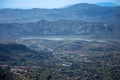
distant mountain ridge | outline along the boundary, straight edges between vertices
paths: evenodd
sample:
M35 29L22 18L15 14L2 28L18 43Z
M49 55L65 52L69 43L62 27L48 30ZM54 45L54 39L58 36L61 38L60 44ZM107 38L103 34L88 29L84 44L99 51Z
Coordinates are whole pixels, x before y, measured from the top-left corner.
M110 7L111 5L111 7L120 6L120 5L110 2L99 2L101 3L96 3L96 5L102 6L106 6Z
M26 10L20 9L0 9L0 23L21 23L32 22L36 22L42 20L54 21L62 19L63 20L78 20L92 22L119 22L120 20L120 7L103 7L92 4L82 3L81 4L77 4L70 6L66 8L54 9L30 9Z

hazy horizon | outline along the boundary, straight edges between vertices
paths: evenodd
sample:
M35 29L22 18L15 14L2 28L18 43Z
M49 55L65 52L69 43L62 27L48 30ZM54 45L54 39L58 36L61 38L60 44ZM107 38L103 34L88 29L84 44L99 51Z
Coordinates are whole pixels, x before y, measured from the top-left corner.
M15 0L1 0L0 3L0 9L7 8L15 8L13 9L17 8L20 9L24 9L39 8L52 8L50 9L55 8L60 8L65 6L70 5L81 3L88 3L92 4L102 2L111 2L117 4L119 4L120 6L120 1L118 0L99 0L101 1L97 0L83 0L85 1L81 0L56 0L58 1L54 0L43 0L45 1L39 0L34 1L36 0L19 0L21 1Z

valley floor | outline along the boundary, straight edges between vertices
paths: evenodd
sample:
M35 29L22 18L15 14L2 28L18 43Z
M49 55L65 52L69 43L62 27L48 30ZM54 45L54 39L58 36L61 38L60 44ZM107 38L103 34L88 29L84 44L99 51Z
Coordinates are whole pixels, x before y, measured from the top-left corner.
M20 76L21 75L22 76L22 80L119 80L120 78L120 54L120 43L117 41L99 41L91 40L93 41L88 41L78 38L60 38L56 37L52 38L51 37L37 38L33 39L33 37L31 38L25 38L17 39L17 43L26 45L28 47L39 52L42 51L47 51L47 54L51 53L53 54L52 58L51 56L46 57L42 57L38 55L36 56L37 53L28 55L28 57L24 57L22 53L18 58L17 56L17 61L1 61L1 67L4 69L6 69L6 67L10 67L10 72L16 74ZM23 58L20 57L22 54Z

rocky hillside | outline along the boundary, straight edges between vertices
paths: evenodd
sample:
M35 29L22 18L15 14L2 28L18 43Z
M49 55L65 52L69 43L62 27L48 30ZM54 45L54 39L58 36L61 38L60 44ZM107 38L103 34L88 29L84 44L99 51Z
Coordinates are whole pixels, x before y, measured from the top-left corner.
M28 23L18 23L4 24L0 24L0 36L1 40L3 38L7 39L5 38L16 38L32 36L72 36L70 35L75 36L79 36L84 35L84 36L101 37L115 37L119 38L120 30L119 23L104 23L90 22L86 22L75 20L63 20L53 21L55 22L51 21L42 20L38 22Z

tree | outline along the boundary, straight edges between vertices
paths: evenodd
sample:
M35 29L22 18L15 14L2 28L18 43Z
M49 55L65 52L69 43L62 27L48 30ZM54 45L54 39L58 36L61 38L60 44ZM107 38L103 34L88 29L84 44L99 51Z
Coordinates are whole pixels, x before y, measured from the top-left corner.
M47 80L51 80L52 78L52 76L50 74L47 78Z

